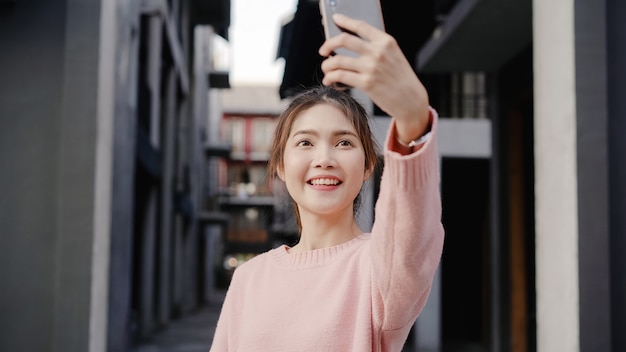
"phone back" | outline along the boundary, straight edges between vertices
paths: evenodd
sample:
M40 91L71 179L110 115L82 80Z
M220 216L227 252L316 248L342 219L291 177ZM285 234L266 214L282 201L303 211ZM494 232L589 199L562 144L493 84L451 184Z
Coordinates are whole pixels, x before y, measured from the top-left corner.
M380 2L379 0L319 0L320 9L326 39L339 35L343 30L337 27L332 19L333 14L338 13L355 19L362 20L370 24L379 29L384 30L384 24ZM345 49L338 49L335 54L351 56L357 56L357 54Z

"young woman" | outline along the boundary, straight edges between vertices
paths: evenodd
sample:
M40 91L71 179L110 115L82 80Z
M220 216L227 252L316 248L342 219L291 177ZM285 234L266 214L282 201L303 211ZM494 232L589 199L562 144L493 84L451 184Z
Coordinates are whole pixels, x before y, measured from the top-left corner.
M295 97L279 119L269 167L285 184L296 205L300 235L300 241L293 247L283 246L257 256L235 270L221 313L211 351L400 351L413 324L426 302L441 254L443 242L440 201L438 156L436 148L437 115L429 106L427 93L393 38L363 22L337 15L333 18L338 25L358 35L342 34L326 41L318 52L326 58L322 65L324 87L312 89ZM384 147L384 166L371 234L364 234L355 221L355 203L363 183L373 172L377 157L366 112L351 96L329 87L339 83L360 89L393 118ZM329 55L340 46L361 54L358 58Z

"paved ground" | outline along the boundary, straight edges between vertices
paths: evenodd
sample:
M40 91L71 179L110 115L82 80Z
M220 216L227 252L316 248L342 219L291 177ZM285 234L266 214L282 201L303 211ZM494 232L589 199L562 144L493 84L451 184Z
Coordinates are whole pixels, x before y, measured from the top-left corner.
M131 352L208 352L211 344L223 299L223 293L218 293L212 301L212 303L203 307L196 312L190 314L180 320L174 321L161 331L155 334L148 340L133 348Z

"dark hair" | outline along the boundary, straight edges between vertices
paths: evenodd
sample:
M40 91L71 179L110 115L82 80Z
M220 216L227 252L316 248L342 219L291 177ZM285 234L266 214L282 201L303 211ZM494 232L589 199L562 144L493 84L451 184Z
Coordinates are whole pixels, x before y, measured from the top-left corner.
M364 149L365 159L365 170L374 171L378 160L378 148L370 128L368 114L361 104L350 94L330 87L318 86L304 91L295 96L284 111L279 115L268 163L268 172L271 179L277 176L278 169L283 167L285 148L294 120L304 111L318 104L328 104L337 108L344 113L355 129L358 137ZM360 196L356 196L353 206L356 213L360 202ZM295 210L299 229L301 230L301 224L297 204Z

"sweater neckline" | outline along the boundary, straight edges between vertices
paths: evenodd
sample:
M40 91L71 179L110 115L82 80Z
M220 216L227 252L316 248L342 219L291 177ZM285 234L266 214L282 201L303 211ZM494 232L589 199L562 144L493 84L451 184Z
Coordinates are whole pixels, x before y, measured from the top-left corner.
M341 244L329 247L306 251L293 253L287 252L290 248L289 246L285 245L280 246L271 251L271 256L273 259L279 266L291 269L304 269L324 266L339 254L357 245L363 241L369 239L369 233L363 233L350 240Z

